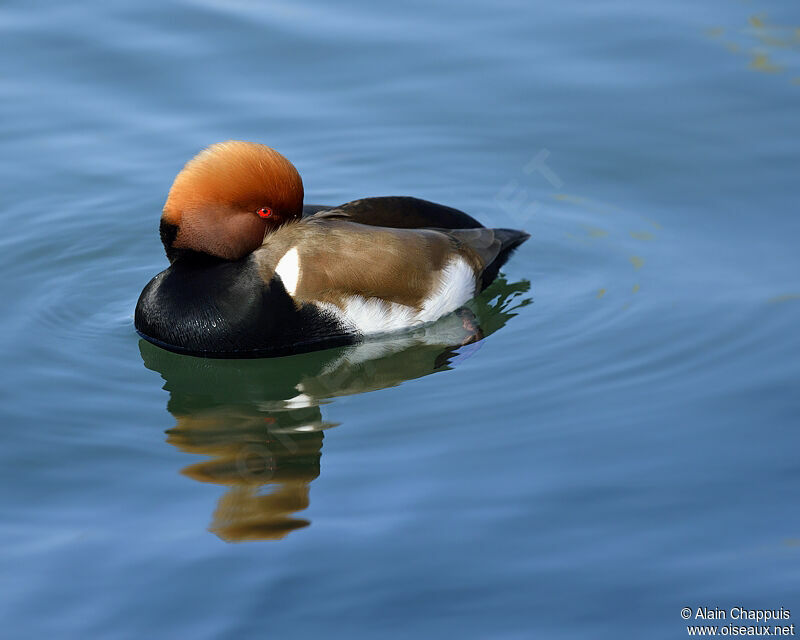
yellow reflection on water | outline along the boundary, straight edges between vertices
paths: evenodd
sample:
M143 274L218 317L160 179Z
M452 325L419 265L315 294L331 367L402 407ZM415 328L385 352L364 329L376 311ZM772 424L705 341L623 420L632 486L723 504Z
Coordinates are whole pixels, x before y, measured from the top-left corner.
M608 236L609 232L604 229L586 226L586 231L591 237L596 238L602 238Z
M581 231L567 232L566 236L571 240L589 246L599 243L605 244L621 259L626 256L635 273L640 271L645 263L645 258L639 255L632 255L628 253L634 246L620 237L624 234L638 242L653 242L657 237L655 232L641 229L642 222L659 231L663 228L659 223L643 216L629 212L617 206L573 194L557 193L551 197L560 202L577 206L588 215L595 217L603 216L615 220L615 228L609 231L602 227L584 223L579 225ZM598 300L606 297L607 293L619 290L621 284L616 282L611 285L599 288L595 296ZM634 294L640 290L640 285L637 281L631 285L623 285L625 289ZM636 226L632 229L619 228L620 224L631 225L631 220ZM629 301L622 304L623 311L631 306Z
M774 64L770 59L768 54L764 53L753 52L751 62L750 60L749 68L766 73L776 73L782 71L782 67Z
M738 28L727 29L717 26L704 30L707 36L722 43L728 51L735 54L744 52L748 57L746 68L760 73L771 74L781 74L788 68L796 72L798 65L798 57L797 53L800 48L800 27L793 25L779 25L773 22L765 12L750 15ZM790 79L791 84L797 84L795 77ZM776 56L781 59L776 61Z

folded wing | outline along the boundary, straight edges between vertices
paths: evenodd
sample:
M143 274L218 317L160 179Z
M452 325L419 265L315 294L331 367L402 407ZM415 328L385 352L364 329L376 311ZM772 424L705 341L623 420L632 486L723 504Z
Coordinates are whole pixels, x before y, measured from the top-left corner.
M263 277L269 283L276 275L297 304L313 304L335 315L344 323L363 333L380 333L435 320L463 305L486 285L484 274L496 270L496 264L528 236L521 232L480 228L463 230L386 228L352 222L330 211L325 211L271 233L257 253Z

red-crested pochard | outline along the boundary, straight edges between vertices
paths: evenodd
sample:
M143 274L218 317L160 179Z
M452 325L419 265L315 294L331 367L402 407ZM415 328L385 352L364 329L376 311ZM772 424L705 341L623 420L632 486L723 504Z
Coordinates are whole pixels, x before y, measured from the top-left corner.
M470 216L456 209L410 197L382 197L361 199L335 207L303 204L303 184L298 171L283 155L266 146L241 140L214 144L190 160L175 179L164 207L159 231L171 266L151 280L140 296L135 313L135 328L144 339L175 352L212 357L262 357L288 354L358 342L371 335L403 330L433 321L461 307L492 281L510 253L530 236L522 230L487 229Z

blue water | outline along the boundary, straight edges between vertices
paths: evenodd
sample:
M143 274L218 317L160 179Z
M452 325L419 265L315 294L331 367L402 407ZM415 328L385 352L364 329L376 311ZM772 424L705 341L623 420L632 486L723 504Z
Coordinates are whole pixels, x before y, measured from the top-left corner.
M653 3L412 2L403 4L228 1L32 3L13 0L0 7L0 271L1 423L0 611L3 638L234 638L251 637L678 638L687 635L680 607L788 608L800 617L800 462L800 215L800 6L769 0ZM366 351L337 350L267 361L207 361L167 354L138 340L131 317L140 289L167 264L157 235L158 216L172 179L185 161L209 143L231 138L261 141L285 153L303 174L308 202L335 204L370 195L411 194L461 208L490 226L524 228L533 235L504 269L503 279L470 306L486 337L470 345L451 317L421 333L378 342Z

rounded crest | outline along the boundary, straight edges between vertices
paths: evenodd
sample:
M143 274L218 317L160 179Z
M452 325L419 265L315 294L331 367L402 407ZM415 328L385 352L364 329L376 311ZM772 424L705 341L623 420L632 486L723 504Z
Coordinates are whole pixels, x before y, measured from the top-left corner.
M212 145L191 159L176 177L168 195L162 214L162 235L168 255L176 249L188 249L228 259L237 259L258 247L266 232L302 215L303 191L302 179L292 163L277 151L265 145L249 142L233 140ZM265 216L263 211L269 211L271 215Z

